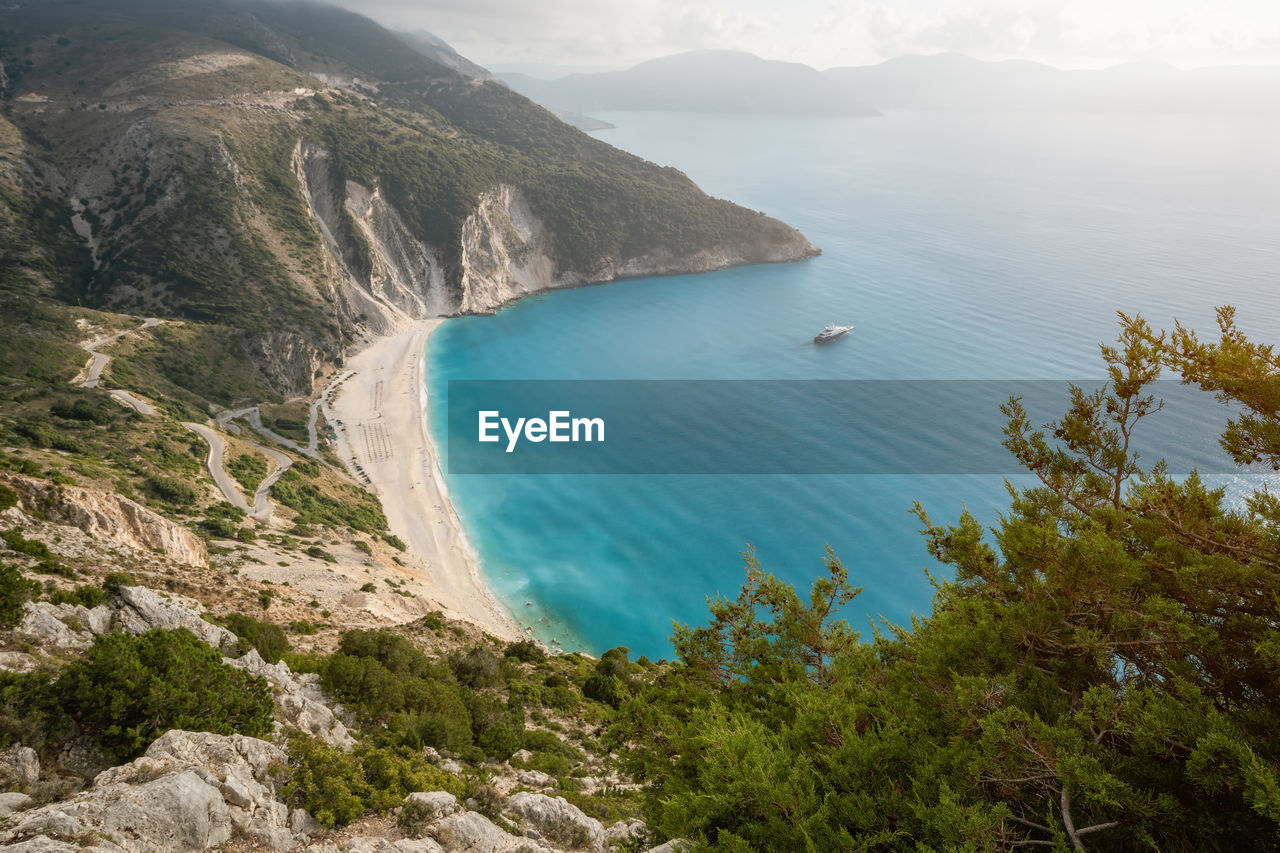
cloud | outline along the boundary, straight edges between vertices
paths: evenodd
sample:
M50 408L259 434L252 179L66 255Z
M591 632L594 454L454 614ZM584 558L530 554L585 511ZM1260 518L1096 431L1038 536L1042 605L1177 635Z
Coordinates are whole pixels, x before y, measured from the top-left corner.
M960 52L986 59L1027 58L1068 66L1097 65L1137 58L1163 59L1184 65L1269 60L1280 64L1280 4L1266 0L1096 0L916 0L793 0L784 6L770 0L413 0L338 0L342 4L395 27L430 30L476 61L491 63L526 61L566 64L626 66L653 57L696 48L744 49L771 58L798 61L819 67L870 63L906 53Z

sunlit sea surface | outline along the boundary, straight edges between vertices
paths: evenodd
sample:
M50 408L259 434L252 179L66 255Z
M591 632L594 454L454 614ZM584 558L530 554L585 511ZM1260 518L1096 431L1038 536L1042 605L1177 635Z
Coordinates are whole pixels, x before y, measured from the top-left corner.
M641 113L602 115L618 126L598 138L657 163L679 167L710 193L764 211L799 228L824 254L804 263L758 266L702 275L645 279L538 295L491 316L450 319L431 337L427 352L434 436L444 444L445 381L454 379L1084 379L1103 376L1097 343L1116 337L1115 311L1139 312L1160 328L1179 321L1212 333L1215 304L1236 304L1246 333L1280 343L1280 123L1240 117L898 113L875 118L843 119ZM752 545L764 569L807 589L829 544L864 590L844 614L866 636L874 619L902 624L930 610L932 589L925 572L947 573L929 558L909 508L919 499L936 521L953 522L965 507L989 524L1008 503L1001 476L447 476L449 489L493 589L520 621L554 646L598 652L620 644L653 658L670 656L671 624L705 622L707 597L736 595L743 579L742 552ZM922 410L928 442L964 453L973 440ZM830 321L857 324L853 334L827 347L813 346L812 336ZM1252 475L1215 478L1237 494L1256 483ZM830 442L847 441L840 424L830 424ZM696 421L689 429L734 428Z

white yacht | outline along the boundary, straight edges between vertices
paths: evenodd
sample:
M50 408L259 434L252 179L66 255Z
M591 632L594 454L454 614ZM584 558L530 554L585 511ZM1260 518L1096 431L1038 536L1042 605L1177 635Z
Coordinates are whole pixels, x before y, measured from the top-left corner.
M853 325L843 326L831 323L815 336L814 343L825 343L840 337L851 331L854 327Z

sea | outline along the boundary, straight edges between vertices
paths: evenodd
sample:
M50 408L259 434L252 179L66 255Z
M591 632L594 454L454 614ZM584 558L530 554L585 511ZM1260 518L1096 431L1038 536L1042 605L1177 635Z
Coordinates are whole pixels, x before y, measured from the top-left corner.
M1213 336L1216 305L1237 305L1239 325L1258 341L1280 341L1280 120L1239 116L900 112L871 118L812 118L674 113L601 114L617 127L594 135L641 158L682 169L708 193L770 214L800 229L823 253L801 263L750 266L706 274L639 279L536 295L488 316L449 319L430 337L425 359L432 389L445 389L449 380L1063 380L1062 409L1035 413L1046 421L1066 410L1066 382L1104 379L1098 344L1116 339L1118 311L1141 314L1159 329L1180 322ZM965 510L992 526L1010 503L1005 484L1030 485L1013 467L1007 473L749 474L468 474L446 471L446 483L491 587L519 622L552 647L598 653L618 645L654 659L672 657L672 626L706 624L709 599L737 596L747 555L806 594L831 548L862 592L839 614L864 636L930 613L935 582L950 575L928 555L912 505L918 501L936 522L954 523ZM923 409L900 439L959 457L1000 436L976 436ZM1236 499L1258 485L1258 476L1211 463L1214 481ZM447 393L434 393L428 418L436 443L447 448ZM671 431L672 446L736 426L691 418L687 434ZM817 347L811 338L829 322L856 325L851 335ZM842 422L819 426L834 452L854 440Z

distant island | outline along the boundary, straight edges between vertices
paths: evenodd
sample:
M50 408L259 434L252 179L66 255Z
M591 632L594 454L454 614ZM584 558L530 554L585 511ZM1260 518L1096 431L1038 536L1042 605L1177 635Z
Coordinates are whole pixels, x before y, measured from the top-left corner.
M984 61L955 53L898 57L875 65L817 70L804 64L766 60L747 53L722 50L699 50L651 60L626 70L568 75L550 80L519 73L498 73L499 80L549 109L590 113L604 111L645 111L870 116L887 109L990 111L1269 113L1280 111L1280 66L1243 66L1181 70L1168 64L1149 62L1128 63L1100 70L1064 70L1026 60Z

